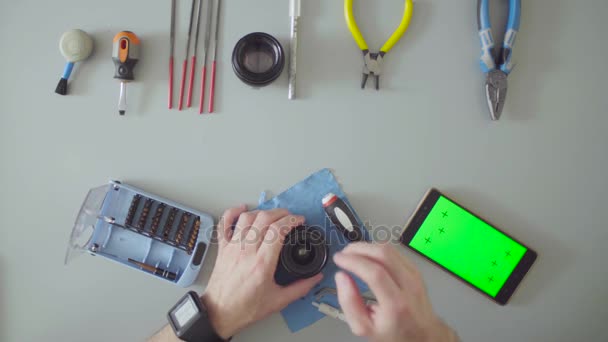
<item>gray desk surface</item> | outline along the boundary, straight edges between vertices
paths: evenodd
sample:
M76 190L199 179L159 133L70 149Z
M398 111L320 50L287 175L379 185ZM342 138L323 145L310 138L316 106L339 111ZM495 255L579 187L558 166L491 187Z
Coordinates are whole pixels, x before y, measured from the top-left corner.
M73 220L87 190L114 177L219 216L225 208L245 202L254 205L261 190L279 192L320 168L331 167L361 216L375 225L402 225L426 189L435 185L537 249L541 258L509 305L501 308L412 253L405 251L423 270L436 311L457 329L464 341L563 341L608 339L604 321L608 303L606 177L608 173L606 95L606 44L608 1L523 0L522 26L514 56L519 63L511 77L508 100L502 122L489 122L478 63L475 1L418 0L409 32L388 56L382 92L359 90L361 58L343 20L343 1L303 0L298 101L287 101L286 75L266 89L255 90L243 85L233 74L229 62L232 47L242 35L256 30L270 32L288 43L288 0L224 1L217 99L218 116L200 117L194 112L166 111L166 71L170 1L3 1L0 7L0 40L2 44L0 107L0 189L0 341L138 341L155 332L165 321L165 312L184 290L98 258L85 256L66 267L62 263ZM133 30L143 39L143 55L129 93L130 111L125 118L116 114L118 83L112 79L111 39L121 29ZM234 341L355 341L344 324L328 319L292 336L278 314L244 331ZM52 93L64 65L57 44L62 31L77 27L90 32L95 40L95 55L75 72L70 97L61 97ZM380 46L399 20L402 1L357 1L358 17L370 45ZM182 59L189 1L180 0L178 60ZM194 288L202 291L208 269Z

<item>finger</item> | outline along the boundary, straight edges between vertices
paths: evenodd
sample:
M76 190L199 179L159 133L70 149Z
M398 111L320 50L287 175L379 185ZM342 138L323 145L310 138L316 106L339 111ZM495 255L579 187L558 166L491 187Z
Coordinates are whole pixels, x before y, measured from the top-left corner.
M297 220L292 224L280 225L272 225L268 228L264 237L263 244L259 247L258 253L263 259L267 265L276 265L278 262L280 253L288 234L295 228L300 225Z
M282 229L288 229L291 227L296 227L303 224L305 220L304 216L292 215L288 215L284 217L264 228L259 229L255 225L249 230L247 238L247 242L251 245L251 248L255 248L256 251L258 251L261 245L268 230L272 228L275 231L279 231ZM255 243L250 243L253 241Z
M246 248L253 252L257 251L259 246L258 241L262 241L266 232L268 228L272 223L277 221L290 214L286 209L279 208L276 209L261 211L256 218L246 236L246 240L247 244Z
M395 281L383 265L365 256L354 254L338 253L334 255L334 262L341 268L352 273L365 282L376 296L380 304L385 304L389 305L396 298L400 298L400 291L398 286Z
M416 267L392 246L388 244L354 243L348 245L342 252L346 254L365 256L385 266L385 267L400 288L405 289L411 281L412 277L418 274Z
M241 205L241 206L229 209L225 211L220 220L217 227L217 232L218 236L217 238L219 246L219 250L222 250L231 239L232 237L232 227L239 216L247 209L246 205Z
M347 322L354 334L358 336L368 336L373 327L373 323L368 309L364 302L359 290L354 280L350 276L343 272L340 271L336 273L335 278L337 288L339 304L344 313Z
M246 248L251 252L257 252L258 248L263 240L266 231L271 224L280 220L289 215L289 211L281 208L274 209L260 212L249 230L245 238Z
M241 214L236 223L232 238L230 242L239 243L243 242L243 239L254 222L256 218L260 211L254 210L256 211L252 211L246 212Z
M299 299L305 296L312 290L314 286L318 284L323 278L323 274L319 273L313 277L297 281L285 287L282 287L280 291L282 293L275 297L280 299L277 310L281 310L290 303Z

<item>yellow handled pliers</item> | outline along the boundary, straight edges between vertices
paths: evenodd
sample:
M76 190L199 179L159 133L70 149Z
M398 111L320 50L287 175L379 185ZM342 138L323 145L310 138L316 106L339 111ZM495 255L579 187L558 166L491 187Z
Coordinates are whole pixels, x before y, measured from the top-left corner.
M383 59L384 57L394 46L398 42L408 29L413 13L413 4L412 0L405 0L405 7L403 17L401 23L385 44L381 48L379 53L373 53L369 51L369 48L355 20L353 12L353 0L345 0L344 5L346 23L354 39L358 46L362 51L364 56L363 78L361 86L364 90L368 78L371 73L375 77L376 83L376 90L379 90L380 77Z

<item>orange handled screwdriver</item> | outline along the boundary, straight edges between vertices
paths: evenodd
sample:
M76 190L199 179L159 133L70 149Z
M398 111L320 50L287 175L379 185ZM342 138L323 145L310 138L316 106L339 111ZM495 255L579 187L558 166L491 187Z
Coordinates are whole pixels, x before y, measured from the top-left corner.
M127 99L126 101L127 91L126 84L129 82L134 80L134 75L133 71L139 59L140 47L140 40L133 32L127 31L121 31L113 38L113 49L112 58L116 68L114 78L121 81L120 95L118 107L120 115L125 115L127 106Z

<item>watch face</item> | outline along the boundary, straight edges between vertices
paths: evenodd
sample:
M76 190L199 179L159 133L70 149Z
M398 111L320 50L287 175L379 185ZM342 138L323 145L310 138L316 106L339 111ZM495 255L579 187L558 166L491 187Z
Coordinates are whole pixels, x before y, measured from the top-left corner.
M187 325L193 318L197 317L199 312L193 300L190 296L187 296L176 308L172 313L172 317L173 316L178 326L177 328L180 329Z
M175 333L179 339L187 342L210 341L223 341L216 333L207 315L205 308L197 294L193 291L189 291L167 314L169 322Z

